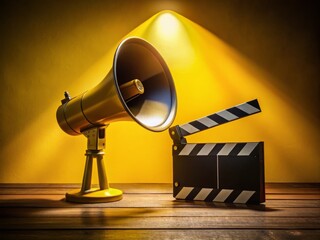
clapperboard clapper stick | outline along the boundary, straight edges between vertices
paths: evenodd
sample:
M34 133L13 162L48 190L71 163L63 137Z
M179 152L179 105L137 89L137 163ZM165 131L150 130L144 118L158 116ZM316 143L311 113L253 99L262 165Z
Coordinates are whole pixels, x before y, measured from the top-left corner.
M172 153L173 157L173 195L176 199L221 202L239 204L258 204L265 201L264 170L264 142L218 143L187 143L186 136L211 128L248 116L261 112L259 104L257 100L252 100L198 119L185 124L173 126L168 130L173 141Z

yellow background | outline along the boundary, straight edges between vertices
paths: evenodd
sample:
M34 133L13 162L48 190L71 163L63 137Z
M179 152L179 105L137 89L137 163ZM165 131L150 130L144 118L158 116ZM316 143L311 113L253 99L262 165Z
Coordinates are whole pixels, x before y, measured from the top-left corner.
M73 97L98 84L110 70L115 49L122 39L129 36L143 37L155 46L165 59L174 78L178 97L178 112L174 124L182 124L226 108L257 98L263 112L189 137L188 142L214 142L265 141L265 170L267 182L320 182L320 165L318 157L319 141L319 45L316 22L317 16L315 7L302 1L223 1L74 1L1 1L1 45L0 160L0 183L76 183L81 181L85 159L86 139L81 136L73 137L62 132L56 122L55 113L66 89ZM160 133L149 132L134 122L116 122L107 127L106 163L109 182L172 182L171 140L167 131ZM168 9L176 12L160 12Z

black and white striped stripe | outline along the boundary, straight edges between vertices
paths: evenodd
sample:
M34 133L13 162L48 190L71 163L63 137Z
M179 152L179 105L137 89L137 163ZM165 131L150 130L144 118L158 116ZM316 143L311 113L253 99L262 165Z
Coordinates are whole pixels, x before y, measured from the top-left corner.
M220 111L211 115L207 116L179 126L182 136L186 136L220 125L238 119L257 113L262 111L261 110L257 99L244 103L238 105L228 109Z
M177 199L184 200L206 201L217 202L231 203L238 204L245 204L253 202L256 202L257 193L256 191L248 190L221 189L207 188L184 187L182 187L174 197Z
M175 145L173 149L173 154L181 156L249 156L253 153L257 146L258 146L259 142L248 142L246 143L204 143L198 144L194 143L190 143L178 145Z

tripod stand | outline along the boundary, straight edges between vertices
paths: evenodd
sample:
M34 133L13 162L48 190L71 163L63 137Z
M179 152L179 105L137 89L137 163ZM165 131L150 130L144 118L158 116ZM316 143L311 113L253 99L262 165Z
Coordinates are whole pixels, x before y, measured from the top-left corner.
M117 189L111 188L109 186L107 179L106 171L104 163L104 153L103 149L105 148L105 126L100 126L89 129L82 132L87 138L86 162L84 172L81 189L66 194L66 201L72 202L89 203L108 202L117 201L122 199L122 191ZM92 188L91 185L92 173L93 159L96 159L97 163L98 176L99 182L99 188Z

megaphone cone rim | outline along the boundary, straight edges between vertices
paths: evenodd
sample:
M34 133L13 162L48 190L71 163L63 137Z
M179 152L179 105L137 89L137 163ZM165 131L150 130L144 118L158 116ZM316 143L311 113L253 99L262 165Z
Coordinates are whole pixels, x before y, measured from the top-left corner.
M138 37L130 37L121 41L116 50L114 55L113 64L113 69L114 81L121 103L128 114L139 124L145 128L152 131L157 132L163 131L169 128L173 122L175 118L177 109L177 101L175 88L172 76L167 65L162 57L155 47L150 43L143 39ZM154 126L149 126L141 121L133 114L122 96L118 82L117 71L117 62L119 57L119 53L122 48L125 45L129 43L134 43L141 44L154 54L159 62L163 68L165 74L169 82L171 94L171 107L168 116L165 121L158 125Z

